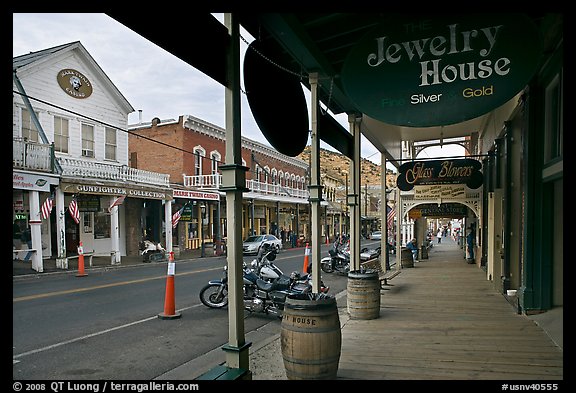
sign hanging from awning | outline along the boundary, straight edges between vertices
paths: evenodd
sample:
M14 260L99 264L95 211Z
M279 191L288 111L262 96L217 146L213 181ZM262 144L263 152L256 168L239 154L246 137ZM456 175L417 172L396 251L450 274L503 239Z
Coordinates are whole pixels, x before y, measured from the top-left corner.
M458 198L465 198L466 194L464 185L458 185L460 184L452 185L453 184L445 185L436 184L434 185L430 185L414 186L414 200L421 200L443 198L449 198L453 199Z
M541 33L531 19L522 14L476 14L437 16L425 18L391 18L373 29L355 45L346 59L342 71L342 83L348 95L361 111L374 118L389 124L412 127L429 127L456 124L485 114L509 101L525 87L537 69L542 55Z
M422 205L412 208L409 212L409 218L416 219L421 217L436 218L458 218L465 217L467 213L467 207L464 205L456 203L444 203L439 205L435 204L426 204Z
M402 164L399 168L399 172L397 178L397 185L400 190L405 191L411 190L414 186L421 185L456 184L463 184L472 189L479 188L483 182L483 175L481 171L482 165L479 161L472 159L451 159L446 160L412 161Z

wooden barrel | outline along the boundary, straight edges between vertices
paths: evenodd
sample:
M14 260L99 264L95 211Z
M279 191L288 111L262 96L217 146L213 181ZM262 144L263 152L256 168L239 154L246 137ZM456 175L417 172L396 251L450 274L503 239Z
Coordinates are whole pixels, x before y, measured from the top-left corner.
M351 271L348 273L347 292L347 309L351 319L360 319L364 320L375 319L379 317L380 309L380 282L378 276L378 272L372 269L368 269L363 271Z
M287 378L291 380L336 379L341 351L341 335L340 324L336 300L332 295L303 294L301 295L289 295L284 308L281 326L281 349Z
M406 248L402 248L401 253L401 266L404 268L410 268L414 267L413 256L412 252L410 249Z

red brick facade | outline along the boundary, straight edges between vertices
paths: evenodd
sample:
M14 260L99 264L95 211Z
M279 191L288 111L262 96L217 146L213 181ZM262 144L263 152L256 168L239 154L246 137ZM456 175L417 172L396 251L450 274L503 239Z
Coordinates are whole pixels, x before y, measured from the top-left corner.
M213 151L219 153L221 165L225 162L225 140L216 135L200 132L184 127L184 119L181 115L177 121L160 123L155 118L151 125L137 126L130 131L129 142L130 166L136 168L162 173L170 174L170 183L183 184L182 174L195 175L195 162L194 149L200 147L206 153L202 161L202 174L207 175L211 173L211 167L210 156ZM302 166L296 166L287 161L283 161L260 151L253 151L256 159L262 167L267 167L271 170L276 169L277 173L288 173L304 180L306 176L306 169ZM242 156L249 170L246 175L246 179L254 179L256 166L252 159L252 151L243 146Z

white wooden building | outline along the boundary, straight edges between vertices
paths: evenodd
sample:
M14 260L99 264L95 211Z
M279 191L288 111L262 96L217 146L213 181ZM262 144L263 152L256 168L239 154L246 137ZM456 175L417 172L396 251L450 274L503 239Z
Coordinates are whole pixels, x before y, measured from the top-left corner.
M29 225L32 232L32 270L43 271L42 258L57 258L57 267L68 268L68 257L76 254L78 245L82 242L84 252L110 256L113 264L120 263L121 255L127 255L127 247L134 253L134 243L139 243L141 227L151 226L141 220L147 201L154 202L157 207L172 199L168 175L128 168L128 139L127 128L128 114L135 110L79 41L75 41L13 58L13 193L14 204L13 222L23 228ZM41 207L49 196L54 196L54 207L49 217L42 218ZM69 213L70 203L74 198L79 206L79 223ZM109 210L112 203L122 196L127 197L122 204ZM159 228L162 214L157 211L155 227ZM124 213L128 207L136 218L131 219ZM138 236L128 242L127 233ZM21 260L25 253L14 252Z

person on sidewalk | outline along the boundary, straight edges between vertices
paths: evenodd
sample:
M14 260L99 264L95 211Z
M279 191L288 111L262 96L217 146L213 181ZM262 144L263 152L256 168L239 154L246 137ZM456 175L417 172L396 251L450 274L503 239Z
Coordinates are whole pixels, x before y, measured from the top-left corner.
M441 243L442 235L442 230L440 229L438 229L437 236L437 241L439 245Z
M475 259L474 254L474 236L475 238L474 232L472 226L471 227L467 229L466 241L468 252L468 261L469 263L473 263Z
M21 241L26 244L28 249L32 249L32 242L31 231L30 227L27 227L22 233ZM28 262L30 259L32 255L32 251L28 251L24 259L24 262Z
M418 239L414 238L409 242L407 243L406 247L411 250L414 262L418 262L418 249L417 240Z

